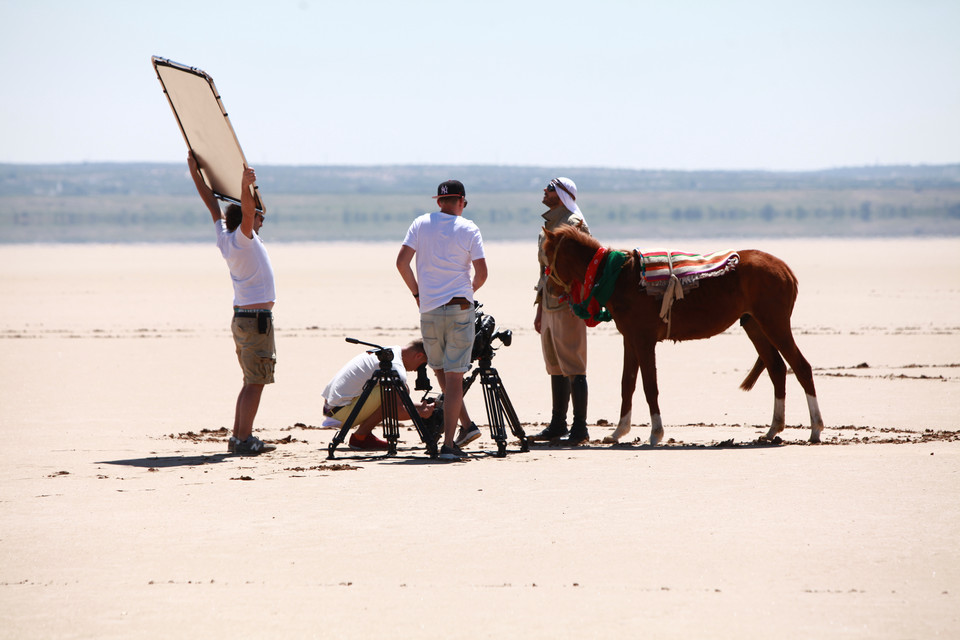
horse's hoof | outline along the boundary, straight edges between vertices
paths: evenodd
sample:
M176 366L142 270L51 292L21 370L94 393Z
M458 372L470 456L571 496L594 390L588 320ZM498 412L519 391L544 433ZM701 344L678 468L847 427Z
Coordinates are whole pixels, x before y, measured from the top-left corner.
M631 428L628 426L624 428L620 427L616 428L609 437L616 441L617 441L628 433L630 432Z
M615 437L611 436L607 436L602 439L602 443L605 444L617 444L619 443L619 439Z

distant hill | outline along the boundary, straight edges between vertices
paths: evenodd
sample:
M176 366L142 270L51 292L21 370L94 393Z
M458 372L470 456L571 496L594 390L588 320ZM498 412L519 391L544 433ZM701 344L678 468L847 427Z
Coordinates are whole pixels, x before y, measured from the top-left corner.
M269 216L263 234L273 240L397 240L415 216L431 209L437 183L453 177L465 182L470 203L466 215L478 223L487 239L530 238L540 227L542 189L551 178L564 174L577 181L580 203L595 234L608 237L833 236L960 235L960 165L861 167L806 172L633 170L594 168L481 166L285 166L258 165L258 182ZM183 164L88 163L57 165L0 165L0 222L4 226L3 242L166 241L205 241L209 238L208 219Z

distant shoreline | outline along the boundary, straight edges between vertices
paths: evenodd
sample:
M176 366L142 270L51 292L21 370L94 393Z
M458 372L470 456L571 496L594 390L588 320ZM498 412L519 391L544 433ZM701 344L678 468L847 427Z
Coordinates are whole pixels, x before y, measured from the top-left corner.
M522 240L536 234L541 224L541 189L555 175L572 175L580 188L580 204L595 235L607 237L854 237L951 237L960 235L960 165L939 166L846 168L812 172L697 172L529 167L436 166L326 167L258 167L259 186L268 211L264 237L276 242L317 241L383 241L400 238L414 217L433 208L431 197L438 179L457 176L466 184L471 207L466 212L490 240ZM204 242L209 236L208 217L183 166L176 164L100 164L64 165L0 165L0 223L4 228L0 244L46 242Z

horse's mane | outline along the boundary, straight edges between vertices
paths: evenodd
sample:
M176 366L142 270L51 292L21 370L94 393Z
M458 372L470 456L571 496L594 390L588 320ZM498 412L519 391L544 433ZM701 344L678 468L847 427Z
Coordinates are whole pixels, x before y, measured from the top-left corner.
M555 233L559 235L557 241L565 238L592 249L595 251L602 246L597 239L590 235L581 231L578 227L570 225L562 225L555 230Z

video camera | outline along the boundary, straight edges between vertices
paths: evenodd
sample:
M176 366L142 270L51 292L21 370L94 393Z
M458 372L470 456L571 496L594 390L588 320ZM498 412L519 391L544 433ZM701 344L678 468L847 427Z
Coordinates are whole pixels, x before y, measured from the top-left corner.
M490 361L496 349L493 345L495 340L499 340L503 346L510 346L512 342L512 330L496 330L496 322L494 317L484 313L480 309L483 305L475 300L475 338L470 362L480 359Z

